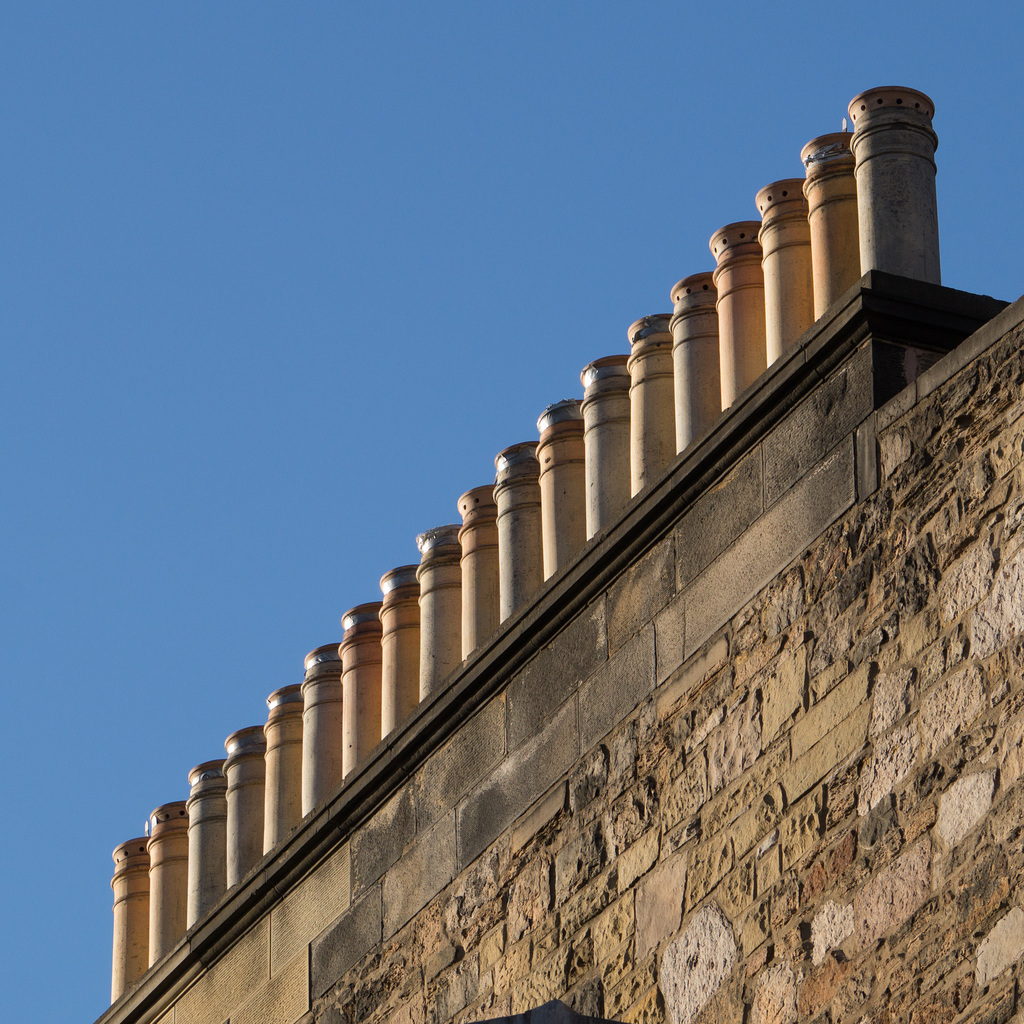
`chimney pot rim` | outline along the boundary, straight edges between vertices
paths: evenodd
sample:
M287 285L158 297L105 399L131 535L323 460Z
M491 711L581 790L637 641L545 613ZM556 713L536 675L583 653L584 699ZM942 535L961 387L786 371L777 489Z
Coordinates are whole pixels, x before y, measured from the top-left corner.
M291 684L277 689L270 694L266 699L268 710L273 710L280 705L291 703L303 703L303 698L301 693L302 683L297 684Z
M576 421L582 422L581 400L569 398L557 401L544 408L537 421L537 429L541 434L549 427L557 423Z
M422 555L440 548L451 546L458 547L461 552L461 546L458 540L458 533L461 529L461 524L447 524L442 526L432 528L418 535L416 541L418 549Z

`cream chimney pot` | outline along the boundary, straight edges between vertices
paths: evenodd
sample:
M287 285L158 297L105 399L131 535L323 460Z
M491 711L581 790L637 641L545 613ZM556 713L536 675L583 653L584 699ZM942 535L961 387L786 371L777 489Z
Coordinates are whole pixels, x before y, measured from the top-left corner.
M266 854L285 838L302 818L302 763L303 701L301 684L293 684L274 691L267 699L268 719L264 726L266 741L266 780L263 850Z
M587 365L580 374L585 393L581 407L584 423L586 507L586 531L588 540L619 519L630 498L630 376L627 354L604 357Z
M189 929L216 904L226 891L226 828L227 824L226 779L223 768L223 759L200 764L189 772L190 795L185 805L188 815L188 874L186 923Z
M502 622L533 598L543 584L542 514L536 442L523 442L504 449L495 457L496 475L494 494L497 511L499 558L499 609Z
M808 219L811 237L811 253L815 319L821 317L832 303L860 278L860 260L857 197L854 160L850 147L851 134L843 132L824 135L807 142L800 153L806 172L803 191L808 203Z
M380 611L382 660L381 733L385 737L418 706L419 698L419 671L420 637L419 583L416 576L418 566L408 565L393 569L382 577L380 583L383 599Z
M786 179L769 184L756 194L755 203L763 219L758 238L761 244L765 297L766 362L769 366L793 348L798 339L814 322L810 227L808 221L808 204L803 193L803 179Z
M458 535L461 546L462 618L462 659L466 658L483 643L491 637L499 625L499 565L497 515L493 485L485 485L468 491L459 498L458 507L463 523Z
M537 422L540 437L536 451L540 469L542 544L544 578L548 579L571 561L586 541L585 461L584 426L579 400L570 399L554 403L545 408Z
M115 1002L138 981L148 968L149 898L150 893L148 839L141 837L125 841L115 848L112 855L115 867L111 883L114 897L113 910L113 948L111 994L111 1003Z
M233 733L224 741L228 756L223 764L227 782L227 805L226 882L229 889L239 883L262 857L265 803L265 762L266 740L262 724L244 728Z
M380 618L382 602L373 602L353 607L342 618L344 633L339 649L342 660L342 673L344 701L344 734L343 773L347 776L381 740L382 630Z
M675 455L674 390L673 346L670 326L671 314L655 314L638 319L627 329L631 352L627 364L631 377L630 397L631 415L631 494L635 495L661 477Z
M706 431L722 412L722 400L717 303L717 293L711 271L690 276L679 281L671 291L674 311L670 324L673 340L674 395L675 403L675 441L677 453L681 452Z
M167 954L184 934L187 927L188 843L188 816L185 801L163 804L150 814L150 836L148 846L150 868L149 963L150 967Z
M303 716L302 765L302 815L307 815L338 788L343 778L343 713L342 666L337 643L317 647L305 657L305 678L301 686L304 704Z
M420 701L439 690L444 681L461 663L462 576L460 565L462 552L458 537L460 525L445 525L418 535L417 544L422 556L417 575L420 583Z
M761 246L757 239L761 226L760 222L746 221L727 225L712 236L709 246L718 264L712 276L717 292L720 341L721 402L723 411L731 406L739 394L763 373L767 366L764 284Z
M930 283L941 284L934 154L938 143L932 124L934 105L928 96L915 90L898 87L882 87L863 92L853 99L848 107L854 130L851 146L854 155L858 206L861 274L875 269Z

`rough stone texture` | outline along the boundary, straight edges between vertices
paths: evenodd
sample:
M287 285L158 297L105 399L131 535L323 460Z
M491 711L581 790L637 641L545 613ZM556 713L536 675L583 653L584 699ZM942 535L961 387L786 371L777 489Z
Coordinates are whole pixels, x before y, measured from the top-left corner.
M855 897L854 906L856 940L859 950L865 948L900 925L927 897L931 889L930 842L925 836L877 875L866 882Z
M952 847L961 841L982 818L991 806L995 785L995 771L982 771L956 780L940 798L936 830L948 847Z
M939 606L943 625L947 625L959 617L963 612L977 604L981 598L987 594L991 586L994 566L994 557L991 548L986 545L978 545L947 571L939 589Z
M642 960L667 937L677 931L681 923L683 896L685 889L687 858L685 853L680 853L664 863L639 886L636 893L635 915L636 919L636 957Z
M816 966L822 963L829 951L841 945L854 932L854 909L852 905L843 906L829 900L822 907L815 916L811 924L812 962Z
M977 964L975 979L978 986L987 986L1010 966L1024 957L1024 912L1020 908L1014 907L998 921L978 947Z
M870 733L874 738L883 733L891 727L910 710L914 694L915 670L907 667L900 667L888 672L880 673L875 681L872 698L873 706Z
M981 672L976 663L972 663L941 682L922 698L920 717L921 749L922 759L929 761L943 746L970 726L986 707L986 696Z
M715 730L708 739L709 780L712 793L716 793L735 779L750 765L755 761L761 750L760 700L756 691L751 691L746 697L729 711L720 727Z
M760 975L756 994L753 1001L750 1016L750 1024L795 1024L797 1018L796 981L794 973L789 964L782 963L768 969Z
M689 1024L705 1006L732 971L737 961L737 947L730 923L720 909L712 904L704 908L695 915L678 939L669 945L662 956L659 980L671 1024Z
M971 634L972 650L976 657L984 659L1024 632L1024 602L1020 599L1024 589L1024 576L1020 555L1011 562L1003 566L996 579L990 596L975 608L972 619Z
M914 767L919 744L918 735L911 723L895 730L877 742L871 759L863 772L857 810L862 816L867 814L896 789Z
M783 655L779 660L774 673L764 686L762 709L762 736L764 744L771 744L783 725L802 707L806 690L807 676L806 650L802 645L795 653Z

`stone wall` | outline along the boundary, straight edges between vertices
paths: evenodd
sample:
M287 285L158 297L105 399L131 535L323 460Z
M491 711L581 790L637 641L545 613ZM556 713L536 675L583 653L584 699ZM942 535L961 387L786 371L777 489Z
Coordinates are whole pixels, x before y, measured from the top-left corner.
M349 828L329 808L306 829L339 836L328 853L285 874L268 864L225 914L252 920L241 937L218 941L216 919L138 993L104 1016L117 1022L318 1024L467 1022L517 1013L558 997L585 1014L633 1022L1008 1021L1020 1012L1024 921L1024 299L1007 310L876 411L869 346L852 349L688 501L642 550L623 548L613 582L586 587L587 559L563 581L579 595L549 640L523 646L507 677L477 692L460 724L420 761L408 761L386 797ZM458 691L439 710L455 714ZM357 786L345 807L360 806Z

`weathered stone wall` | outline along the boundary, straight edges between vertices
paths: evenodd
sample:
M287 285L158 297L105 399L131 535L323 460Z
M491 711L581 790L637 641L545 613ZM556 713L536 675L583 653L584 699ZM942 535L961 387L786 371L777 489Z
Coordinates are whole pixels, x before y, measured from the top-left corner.
M694 565L693 518L705 532L747 505L714 491L704 520L697 509L509 689L505 703L508 755L379 882L369 871L359 907L383 926L383 941L359 955L338 956L351 934L345 918L311 947L314 1010L319 1021L467 1021L520 1012L557 996L584 1013L636 1022L848 1020L1005 1021L1017 1013L1024 950L1024 359L1020 328L929 392L965 355L956 353L876 415L880 487L855 505L851 431L791 491L784 523L845 503L853 505L719 628L710 628L717 596L755 582L780 529L768 509L710 566ZM536 798L532 808L485 847L479 821L498 804L519 809ZM765 494L766 452L755 451L727 485ZM432 872L455 878L412 919L417 881ZM501 752L497 724L489 748Z
M254 925L223 948L188 939L161 969L173 981L143 980L152 995L113 1009L110 1021L170 1024L466 1022L517 1013L558 997L585 1014L636 1022L1007 1021L1019 1012L1024 930L1024 299L874 412L869 348L855 351L750 447L617 577L582 608L368 816L322 859L279 883L272 864L231 914L251 913ZM335 828L328 808L306 831Z

